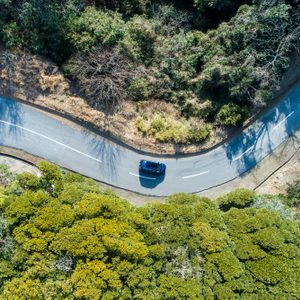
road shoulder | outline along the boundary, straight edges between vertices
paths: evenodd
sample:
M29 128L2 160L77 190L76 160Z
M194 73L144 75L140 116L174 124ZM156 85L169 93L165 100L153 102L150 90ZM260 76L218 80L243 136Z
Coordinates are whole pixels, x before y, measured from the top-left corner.
M214 199L220 195L242 187L254 190L260 194L264 194L268 193L273 194L284 193L287 184L299 179L300 167L300 129L290 137L270 154L261 161L256 167L237 178L221 185L198 193L198 195L205 196ZM0 164L4 164L9 166L11 170L17 173L28 172L38 175L38 169L34 166L42 159L20 150L0 146ZM99 182L100 189L110 189L121 197L127 200L132 204L136 206L142 206L151 201L157 201L164 202L166 197L150 197L133 192L110 186L104 183Z

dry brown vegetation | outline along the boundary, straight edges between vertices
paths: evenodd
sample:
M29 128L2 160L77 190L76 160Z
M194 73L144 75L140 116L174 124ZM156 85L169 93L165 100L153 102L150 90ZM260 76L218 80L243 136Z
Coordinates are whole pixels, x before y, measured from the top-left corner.
M174 104L152 99L144 102L138 102L127 100L122 102L117 112L113 114L105 114L105 108L98 107L96 110L89 100L83 97L73 87L72 83L64 77L63 73L59 69L56 64L50 62L38 56L34 56L27 54L9 54L1 50L0 55L0 86L1 94L5 96L10 97L53 110L63 115L72 117L77 120L86 122L93 127L109 134L134 147L148 151L166 153L193 152L209 148L228 137L228 132L215 127L212 132L209 139L203 143L186 145L170 143L159 143L152 137L145 137L137 130L136 121L139 117L149 117L155 112L163 113L177 120L180 118L179 108ZM299 77L299 71L300 59L296 59L283 79L279 93L283 90L287 90L292 83L296 82ZM188 122L193 123L192 118Z
M224 136L222 132L214 132L211 136L210 140L204 143L196 145L176 145L169 143L158 143L152 138L148 137L144 137L137 131L136 124L136 119L140 116L145 115L150 116L154 111L165 113L177 120L180 114L177 107L173 104L155 100L149 100L145 103L132 101L128 100L122 103L117 112L109 115L104 112L105 110L100 107L96 109L89 105L90 102L73 89L71 82L67 80L56 65L38 56L34 56L27 54L20 54L7 56L7 52L1 52L2 64L0 64L0 85L1 93L5 96L25 101L29 103L48 108L64 115L70 116L80 121L87 122L97 129L104 131L137 148L150 151L166 153L199 151L201 149L208 148L221 140Z

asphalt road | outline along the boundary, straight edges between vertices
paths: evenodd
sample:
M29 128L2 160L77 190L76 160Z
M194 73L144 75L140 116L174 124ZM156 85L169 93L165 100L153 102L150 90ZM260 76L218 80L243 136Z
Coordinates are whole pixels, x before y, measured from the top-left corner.
M0 97L0 145L21 149L64 167L80 173L111 185L149 195L165 196L178 192L198 192L228 181L235 178L253 167L279 145L296 130L300 128L300 86L291 91L285 98L247 129L227 143L211 151L201 155L181 158L166 158L158 159L145 156L117 145L84 129L70 127L40 111L12 100ZM168 165L165 177L139 173L138 166L141 159L160 161Z

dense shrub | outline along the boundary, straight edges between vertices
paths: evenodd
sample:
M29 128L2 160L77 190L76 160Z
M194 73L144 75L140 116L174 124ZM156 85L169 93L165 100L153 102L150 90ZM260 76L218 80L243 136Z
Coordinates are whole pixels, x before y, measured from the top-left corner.
M294 183L290 184L287 190L289 202L290 206L292 206L296 205L300 203L300 181L295 181Z
M188 134L188 128L187 123L183 120L175 120L171 117L164 114L156 114L150 120L145 120L141 117L137 120L136 125L138 130L147 135L154 137L157 141L164 142L174 142L178 143L185 142Z
M230 103L222 106L216 116L216 119L219 124L223 126L240 126L248 115L246 107L242 108L234 103Z
M147 100L149 96L149 90L147 81L144 79L136 77L134 77L130 79L129 84L127 89L130 97L134 100L138 101L143 100Z
M112 12L107 12L99 11L92 7L87 7L82 13L79 17L75 16L68 20L68 38L71 44L75 48L75 52L80 51L88 52L93 46L104 45L110 46L114 46L121 40L122 40L125 34L125 24L120 15L116 13Z
M239 188L241 189L236 189L236 190L223 195L217 198L216 201L218 203L219 207L222 211L227 211L233 207L237 208L241 208L248 207L252 204L255 196L255 194L253 191L243 188Z
M98 184L77 174L61 170L52 164L42 162L40 166L42 173L41 179L27 174L14 176L15 180L5 187L1 185L0 195L5 193L0 214L0 297L4 299L97 299L101 297L105 299L221 299L256 298L273 299L298 299L300 295L299 283L300 249L300 232L298 222L280 216L277 204L271 204L277 197L259 197L252 192L244 189L237 190L219 198L223 205L230 205L231 209L224 212L210 199L181 193L168 197L165 203L153 202L140 208L134 207L112 192L100 190ZM62 188L53 193L54 187L59 181ZM247 207L254 197L253 207Z
M110 112L115 112L121 101L127 98L127 91L131 99L142 100L153 99L175 103L184 118L196 117L212 123L224 126L241 126L250 111L257 111L271 100L279 86L283 75L289 66L292 53L298 53L300 32L298 24L300 17L299 1L242 0L226 1L191 0L185 1L174 0L162 1L138 0L106 0L88 1L70 0L20 1L0 0L0 41L6 48L27 50L47 57L62 65L66 75L76 80L80 90L85 93L90 104L97 109L112 108ZM111 56L100 55L96 58L101 64L94 61L89 65L88 71L82 77L85 62L99 49L109 49ZM126 55L126 61L119 61L118 66L110 63L117 55ZM161 136L160 140L184 140L169 133L167 138ZM119 74L126 74L124 78L116 80L115 73L116 68ZM129 83L133 75L141 80L134 79ZM78 64L70 64L75 58ZM188 137L184 142L192 142Z
M127 27L127 34L123 42L121 45L132 59L134 61L138 63L142 62L146 65L150 65L154 57L155 43L157 36L155 32L154 27L151 21L145 18L140 16L136 16L131 19L126 23Z
M202 142L208 138L211 132L212 128L212 126L208 125L192 125L189 127L188 136L188 142L193 143L197 143Z
M157 114L148 119L144 119L143 117L139 117L136 122L137 129L145 135L153 137L156 140L162 142L189 143L195 143L202 142L209 137L212 128L210 125L190 124L184 119L176 120L171 117L164 114Z

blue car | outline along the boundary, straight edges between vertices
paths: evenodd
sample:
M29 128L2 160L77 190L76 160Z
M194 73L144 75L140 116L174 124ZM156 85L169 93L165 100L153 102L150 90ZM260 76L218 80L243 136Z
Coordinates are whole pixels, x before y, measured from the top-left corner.
M161 174L165 174L166 169L166 165L162 163L149 161L143 160L141 160L139 166L140 171L149 172L147 173Z

